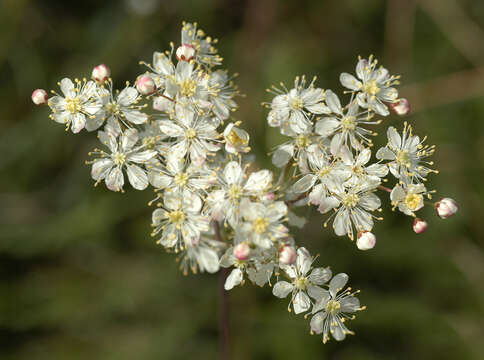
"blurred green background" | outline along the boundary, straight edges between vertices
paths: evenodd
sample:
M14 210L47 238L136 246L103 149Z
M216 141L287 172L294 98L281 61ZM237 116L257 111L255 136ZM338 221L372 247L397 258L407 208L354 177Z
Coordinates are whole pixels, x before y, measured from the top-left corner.
M353 72L357 55L375 54L391 72L403 74L400 95L409 99L414 108L407 120L414 125L416 134L429 135L429 142L438 145L434 160L441 174L431 177L429 187L458 200L461 212L447 221L437 218L431 208L423 210L431 228L423 235L413 234L410 218L391 212L387 202L385 221L375 227L379 242L374 250L362 253L348 240L321 229L322 217L313 212L310 225L295 235L300 244L321 255L321 263L349 274L351 286L362 289L360 300L369 307L348 325L357 333L342 343L332 341L324 346L318 336L309 336L309 321L286 312L287 301L273 298L270 288L240 287L230 292L230 327L233 359L483 359L484 347L484 232L483 228L484 100L484 1L477 0L243 1L190 1L158 0L94 1L0 0L0 274L0 359L218 359L218 275L182 276L173 256L166 254L149 235L151 193L129 190L123 195L110 192L103 186L93 188L89 168L83 164L97 140L93 134L84 132L75 136L48 119L48 108L35 108L29 97L34 88L54 89L63 76L89 77L92 67L103 62L111 67L114 79L120 84L144 71L137 61L151 61L153 51L167 49L170 41L177 43L182 20L197 21L208 34L220 39L219 49L229 71L241 73L238 82L246 98L239 98L240 109L235 115L249 131L260 166L272 166L265 155L280 139L275 130L268 129L260 102L270 100L264 89L281 81L291 83L297 74L318 75L318 86L342 92L338 79L340 71ZM386 118L385 124L402 125L402 118Z

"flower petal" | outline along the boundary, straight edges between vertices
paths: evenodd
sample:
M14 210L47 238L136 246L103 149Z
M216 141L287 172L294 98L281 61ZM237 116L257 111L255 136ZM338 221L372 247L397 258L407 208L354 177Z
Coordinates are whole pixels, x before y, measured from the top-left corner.
M224 289L227 291L231 290L234 287L238 285L242 282L243 278L243 274L241 270L238 268L234 268L227 278L224 285Z
M294 287L291 283L284 281L279 281L274 285L273 290L273 295L279 298L285 298L294 288Z

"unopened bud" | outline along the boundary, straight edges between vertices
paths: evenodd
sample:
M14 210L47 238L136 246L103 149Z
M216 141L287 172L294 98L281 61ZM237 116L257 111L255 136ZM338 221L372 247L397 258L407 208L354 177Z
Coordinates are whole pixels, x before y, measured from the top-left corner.
M111 73L109 67L103 64L102 64L93 68L92 73L92 79L96 81L97 82L101 83L105 81L110 77Z
M153 79L148 75L139 75L137 79L135 84L137 89L140 94L145 95L149 95L155 92L156 90L156 85Z
M46 104L48 100L48 96L47 92L43 89L37 89L35 90L34 90L31 97L34 104L37 105L42 105Z
M376 242L376 236L372 233L368 231L363 231L358 234L357 245L358 249L363 250L367 250L371 249L375 246Z
M279 249L279 264L284 265L289 265L293 264L296 260L297 256L297 254L295 250L292 246L286 245L285 245Z
M415 233L420 234L425 232L428 226L428 223L425 221L421 219L417 218L416 217L413 223L413 229Z
M448 218L452 216L458 211L458 206L454 199L448 198L442 198L440 201L435 204L435 206L438 216L439 216L444 219Z
M266 193L261 196L261 200L264 201L273 201L275 198L275 194L273 192L269 192L267 193Z
M188 62L194 58L196 51L194 47L190 44L184 44L177 48L176 53L176 58L180 61L186 61Z
M402 116L407 115L410 111L410 106L408 100L404 98L400 98L402 99L399 99L395 102L389 105L392 109L397 115Z
M234 246L233 252L234 250L234 255L237 259L242 261L247 260L250 252L250 248L248 244L246 243L241 243Z

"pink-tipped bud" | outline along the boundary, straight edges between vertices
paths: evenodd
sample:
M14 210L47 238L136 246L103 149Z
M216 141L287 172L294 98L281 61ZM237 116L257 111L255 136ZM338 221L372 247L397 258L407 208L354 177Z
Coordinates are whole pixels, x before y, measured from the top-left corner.
M262 200L265 201L273 201L275 198L275 194L272 192L268 192L261 196Z
M400 116L402 116L407 115L410 111L410 106L408 100L404 98L400 98L402 99L398 99L395 103L390 104L390 106L395 113Z
M31 97L34 104L37 105L42 105L46 104L48 100L48 96L47 92L43 89L37 89L35 90L34 90Z
M97 82L102 83L105 81L110 77L111 73L110 69L106 65L102 64L99 65L94 67L92 71L92 79L96 81Z
M285 245L279 249L279 264L284 265L289 265L293 264L296 260L297 256L297 254L295 250L292 246L288 245Z
M241 243L234 246L233 252L234 250L234 255L238 260L243 261L247 260L249 256L250 250L250 248L248 244L246 243Z
M415 233L420 234L424 233L428 227L428 223L425 221L421 219L417 218L416 217L413 223L413 229Z
M156 90L156 85L153 79L148 75L139 75L137 79L135 84L137 89L140 94L144 95L148 95L153 94Z
M358 249L363 250L367 250L371 249L375 246L376 242L376 236L372 233L368 231L363 231L358 234L357 245Z
M448 198L442 198L440 201L435 204L435 206L437 213L441 218L446 219L452 216L458 211L458 206L454 199Z
M190 44L184 44L177 48L176 53L176 58L180 61L186 61L188 62L194 58L196 51L194 47Z

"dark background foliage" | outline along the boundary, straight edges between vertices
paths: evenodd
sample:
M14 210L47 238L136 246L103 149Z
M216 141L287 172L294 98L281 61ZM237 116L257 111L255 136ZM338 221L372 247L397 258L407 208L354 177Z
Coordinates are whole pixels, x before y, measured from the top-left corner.
M89 76L93 65L108 63L116 81L132 80L143 71L137 61L151 61L152 51L167 49L170 41L178 42L181 20L198 21L208 34L218 38L227 69L241 74L237 82L247 97L239 99L240 109L234 117L244 121L260 166L271 166L265 154L281 140L274 129L268 129L260 102L270 100L264 89L282 80L289 84L297 74L318 75L321 87L342 91L337 79L341 71L353 72L357 55L375 54L393 73L403 74L401 95L410 99L414 109L407 119L438 148L434 160L441 174L431 177L429 187L457 199L462 207L457 216L443 222L429 207L423 213L431 228L419 237L411 231L411 219L385 209L385 221L375 227L379 242L374 250L362 253L348 240L322 230L322 216L310 213L310 223L296 238L336 272L349 272L351 285L362 289L361 301L369 307L349 325L357 334L344 342L323 344L317 336L309 336L308 320L286 313L287 302L272 297L270 288L240 287L230 293L230 327L233 359L483 359L484 266L482 217L484 144L484 2L475 0L247 1L189 1L145 0L107 1L1 0L0 5L0 264L0 358L5 359L215 359L218 355L218 275L182 276L173 257L165 253L149 235L151 193L128 190L125 195L108 192L102 185L95 189L84 161L96 142L95 135L84 132L75 136L48 119L48 108L34 108L29 96L36 87L52 89L63 76ZM402 126L402 118L391 117L384 124Z

